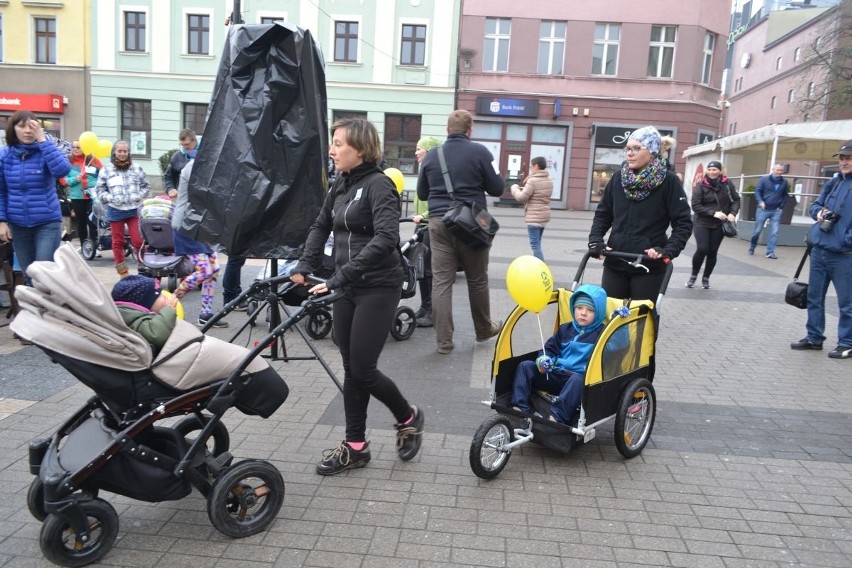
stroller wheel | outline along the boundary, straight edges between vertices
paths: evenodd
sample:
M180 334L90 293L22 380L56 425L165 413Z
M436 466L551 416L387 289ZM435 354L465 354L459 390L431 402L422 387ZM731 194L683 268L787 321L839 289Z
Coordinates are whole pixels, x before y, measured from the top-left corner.
M327 310L321 310L309 315L307 319L306 328L307 334L313 339L322 339L330 333L332 328L332 318L331 313Z
M505 417L498 415L492 415L483 422L475 434L471 443L469 454L469 460L471 468L474 474L483 479L491 479L497 476L506 467L512 451L505 451L504 446L514 440L514 431L510 423Z
M27 495L27 503L29 511L35 519L43 522L47 515L44 504L44 487L43 483L37 475L31 483Z
M640 454L650 438L655 418L655 392L652 383L644 378L637 378L628 384L622 394L615 420L614 440L617 449L626 458L632 458Z
M217 477L207 498L208 517L215 528L227 536L238 538L246 537L257 533L267 528L276 517L283 503L285 491L285 484L280 472L268 462L261 460L244 460L227 468Z
M64 516L57 514L48 514L40 532L40 546L45 557L50 561L61 566L79 567L100 561L110 550L116 541L119 525L119 521L116 511L108 502L98 498L90 501L79 502L79 506L87 520L90 537L84 541L74 530Z
M167 290L173 293L178 286L178 279L176 274L169 274L167 278Z
M84 259L88 260L92 260L96 257L97 251L97 247L94 241L88 239L84 239L81 244L81 253Z
M391 328L390 333L395 339L400 341L409 339L415 331L416 325L416 319L414 310L406 306L397 307L395 319Z
M229 450L230 440L229 433L223 422L219 421L214 427L211 435L207 442L207 448L209 453L214 456L218 456ZM186 438L188 443L192 444L196 438L196 434L208 423L211 417L203 416L203 422L195 415L191 415L184 418L174 425L173 429Z

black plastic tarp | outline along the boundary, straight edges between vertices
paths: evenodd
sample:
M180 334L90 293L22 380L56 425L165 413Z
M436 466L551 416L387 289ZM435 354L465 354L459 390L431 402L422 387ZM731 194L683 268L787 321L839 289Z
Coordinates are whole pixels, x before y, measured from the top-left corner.
M230 26L208 113L208 119L189 182L189 207L180 232L199 241L220 245L229 254L254 258L298 258L310 227L317 214L327 189L326 172L328 139L326 92L322 53L308 30L278 23L272 24Z

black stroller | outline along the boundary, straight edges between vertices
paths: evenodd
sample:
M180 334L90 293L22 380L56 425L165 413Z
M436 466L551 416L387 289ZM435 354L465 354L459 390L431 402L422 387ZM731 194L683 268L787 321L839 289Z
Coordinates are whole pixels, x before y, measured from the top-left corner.
M90 217L91 222L96 226L96 234L88 239L81 241L81 255L87 260L91 260L95 259L99 251L112 251L112 241L110 223L106 220L107 216L107 206L98 199L92 199L93 208ZM126 258L135 258L133 249L129 234L125 230L124 253Z
M267 342L276 339L305 315L303 310L280 325L253 351L200 333L194 326L180 320L162 351L155 357L145 339L125 326L107 291L68 244L57 251L54 262L35 262L28 271L37 287L19 287L15 293L23 309L12 324L13 331L41 348L46 354L95 391L95 395L49 438L30 442L30 470L35 476L26 498L31 514L43 522L39 545L47 559L62 566L83 566L103 559L116 541L119 524L115 509L98 494L103 490L150 502L182 499L195 487L206 499L209 519L217 530L236 539L260 532L273 522L284 500L284 481L278 470L267 461L252 459L235 462L229 451L229 432L220 419L231 406L249 415L268 417L287 399L288 386L259 354ZM186 417L166 427L157 423L181 416ZM312 300L319 304L336 299L329 296ZM86 289L85 300L77 295Z
M169 200L158 198L151 198L144 201L140 213L139 228L144 241L143 247L140 253L141 262L138 273L159 279L167 278L166 289L171 292L177 288L179 281L195 271L191 261L183 256L176 255L174 251L174 240L171 222L174 209L173 203Z

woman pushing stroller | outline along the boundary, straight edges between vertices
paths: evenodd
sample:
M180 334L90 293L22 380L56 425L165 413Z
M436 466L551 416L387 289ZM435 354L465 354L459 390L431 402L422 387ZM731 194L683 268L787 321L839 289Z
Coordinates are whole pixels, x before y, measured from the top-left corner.
M377 165L382 155L378 134L372 123L360 118L347 118L336 122L331 128L332 141L329 153L339 174L328 193L308 236L303 255L293 272L292 281L305 285L305 276L320 268L326 238L333 231L336 273L325 282L309 289L315 295L342 288L344 296L333 304L333 330L343 360L344 374L343 396L346 420L346 439L337 447L326 451L316 469L320 475L332 475L353 468L364 467L371 459L366 433L367 408L372 395L387 406L396 420L398 456L404 461L412 459L420 449L424 419L422 409L410 405L393 381L378 370L377 363L392 324L401 295L402 271L398 249L399 237L400 198L394 184Z

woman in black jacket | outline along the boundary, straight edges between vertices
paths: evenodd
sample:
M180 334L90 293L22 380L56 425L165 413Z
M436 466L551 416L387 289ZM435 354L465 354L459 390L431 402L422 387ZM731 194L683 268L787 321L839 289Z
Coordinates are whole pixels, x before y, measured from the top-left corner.
M604 248L621 252L645 254L651 258L644 269L632 266L625 260L612 257L605 258L601 285L610 297L656 300L665 274L664 259L673 259L679 255L689 238L692 228L688 203L680 180L659 158L662 137L654 126L646 126L631 133L625 146L626 158L620 170L616 171L606 187L596 210L590 234L588 247L592 256L599 257ZM608 241L604 242L605 234L611 229Z
M721 226L725 220L734 222L740 207L740 196L728 178L723 175L723 165L717 161L711 161L707 165L703 179L694 185L691 202L694 215L694 233L697 250L692 259L692 273L685 286L693 289L703 262L705 263L702 284L703 289L710 289L710 278L717 261L717 253L723 238Z
M294 282L305 284L304 275L320 269L324 247L329 233L333 231L336 272L325 283L314 286L308 291L314 295L341 288L346 294L333 305L333 331L343 360L344 374L343 398L346 421L346 438L338 447L325 451L316 469L320 475L332 475L348 469L362 467L370 461L369 442L365 440L367 409L371 395L386 405L396 419L398 456L404 461L412 459L420 449L424 419L422 409L410 405L392 380L378 370L377 363L392 324L401 295L402 275L399 242L400 197L393 183L377 165L382 156L378 134L373 124L362 118L348 118L337 121L331 128L332 142L329 152L338 174L309 233L303 254L291 277Z

